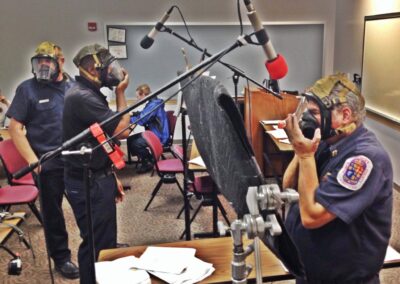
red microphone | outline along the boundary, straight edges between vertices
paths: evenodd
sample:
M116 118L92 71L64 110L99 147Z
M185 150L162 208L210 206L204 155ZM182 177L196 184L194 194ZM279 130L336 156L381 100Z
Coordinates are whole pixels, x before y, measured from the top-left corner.
M246 7L248 12L247 15L255 32L257 39L262 46L267 58L265 65L268 72L271 80L277 80L281 79L286 76L288 71L288 67L285 59L281 54L277 54L268 36L268 35L256 13L256 11L253 6L250 0L244 0Z

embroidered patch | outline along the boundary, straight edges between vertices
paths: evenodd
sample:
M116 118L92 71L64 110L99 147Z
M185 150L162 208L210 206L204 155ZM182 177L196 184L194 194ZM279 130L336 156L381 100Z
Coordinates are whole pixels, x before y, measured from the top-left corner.
M372 170L373 166L372 161L368 158L362 155L358 156L352 157L346 160L343 166L338 173L337 178L338 182L344 187L350 190L354 191L360 189L363 185L367 179Z

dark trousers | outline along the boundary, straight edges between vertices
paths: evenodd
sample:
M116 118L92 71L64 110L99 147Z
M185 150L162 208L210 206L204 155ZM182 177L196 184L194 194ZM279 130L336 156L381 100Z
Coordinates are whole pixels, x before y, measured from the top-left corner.
M148 150L147 148L148 146L144 138L143 138L141 133L136 133L138 134L131 135L127 140L127 144L129 148L131 154L134 155L138 156L142 161L151 159L151 155Z
M115 177L112 174L105 177L95 179L90 182L91 203L95 253L95 259L97 260L100 250L116 247L117 224L116 223L116 207L115 200L117 189ZM78 259L80 274L80 283L85 284L90 282L89 268L90 266L88 237L88 228L86 212L86 202L84 184L82 179L77 179L66 175L65 178L66 191L68 196L79 228L82 241L79 248L78 255Z
M361 279L357 279L353 281L331 281L327 280L321 281L308 281L304 279L298 278L296 278L296 284L378 284L380 283L379 274L375 274L375 275L365 278Z
M58 170L51 170L40 174L40 192L42 201L41 204L41 212L44 224L44 230L48 246L50 256L54 261L56 265L60 265L71 259L71 252L68 247L68 235L66 228L62 207L62 203L65 185L64 184L64 172L63 168Z

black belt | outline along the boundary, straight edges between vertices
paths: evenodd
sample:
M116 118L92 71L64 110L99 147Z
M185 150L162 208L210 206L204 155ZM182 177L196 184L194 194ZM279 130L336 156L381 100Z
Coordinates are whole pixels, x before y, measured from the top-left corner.
M102 169L94 171L91 171L90 175L91 179L101 179L109 176L113 174L114 173L113 169L109 167L109 168Z

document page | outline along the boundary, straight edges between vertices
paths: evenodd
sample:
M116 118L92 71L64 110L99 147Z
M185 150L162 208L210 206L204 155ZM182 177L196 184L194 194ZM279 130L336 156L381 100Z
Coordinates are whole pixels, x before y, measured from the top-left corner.
M153 247L149 246L139 259L136 268L147 270L170 273L179 274L188 266L188 264L195 254L195 249L191 248L183 248L161 247Z

